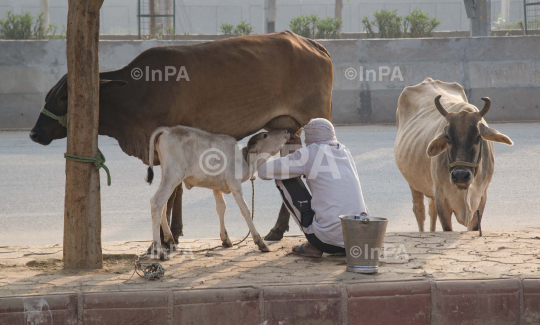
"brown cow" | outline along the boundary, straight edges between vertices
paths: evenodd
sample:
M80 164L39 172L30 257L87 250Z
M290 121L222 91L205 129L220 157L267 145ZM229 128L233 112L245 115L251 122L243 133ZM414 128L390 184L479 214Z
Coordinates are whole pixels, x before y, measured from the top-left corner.
M397 112L397 124L398 130L394 150L396 163L402 174L409 183L413 198L413 208L420 231L424 231L425 210L424 203L424 196L429 197L429 214L431 218L430 230L435 231L437 214L444 231L452 231L451 217L453 212L458 221L470 230L478 230L478 220L475 213L478 209L481 219L487 199L487 190L494 172L494 152L493 141L513 145L510 138L489 127L483 118L490 108L490 98L482 98L485 102L484 108L480 111L473 105L469 104L463 88L458 83L446 83L428 78L420 84L405 88L399 98Z
M198 128L212 133L229 135L239 140L262 129L286 129L290 132L296 132L311 119L321 117L331 120L331 107L333 74L331 58L326 49L316 42L299 36L289 31L270 34L245 36L185 46L168 46L152 48L143 52L124 68L114 71L100 73L100 95L99 134L115 138L124 152L140 159L148 165L148 145L151 134L157 127L182 125ZM41 114L30 134L31 140L47 146L52 140L66 137L66 129L49 116ZM68 108L66 75L47 94L44 108L58 116L66 115ZM144 73L159 70L163 79L168 67L174 67L178 72L183 66L189 80L170 77L168 81L146 81L146 75L135 81L131 73L138 68ZM182 232L181 215L181 202L182 188L181 184L169 200L168 211L174 206L171 226L175 241ZM279 219L269 239L280 239L288 226L289 214L283 205ZM156 156L154 163L160 164Z

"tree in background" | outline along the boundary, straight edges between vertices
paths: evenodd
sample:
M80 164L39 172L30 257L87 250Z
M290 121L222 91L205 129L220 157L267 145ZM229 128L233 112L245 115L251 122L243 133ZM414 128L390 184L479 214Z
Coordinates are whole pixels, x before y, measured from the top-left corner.
M50 39L65 38L65 29L60 36L56 36L57 26L54 24L47 24L44 13L40 13L37 18L34 25L34 19L28 11L23 15L13 14L8 10L6 19L0 19L0 39L10 39L14 40L19 39Z
M328 17L324 19L319 18L317 15L309 15L307 16L301 16L291 19L289 26L295 34L308 38L317 39L337 39L341 38L342 20L334 18Z
M334 18L337 19L342 20L343 1L344 0L336 0L335 3L335 14Z
M403 34L401 24L402 26L402 17L397 15L397 9L391 12L387 10L383 10L374 12L375 20L369 21L368 16L364 17L363 22L368 38L375 38L374 26L378 29L379 34L379 38L401 38Z
M404 33L406 33L408 37L413 38L432 37L434 28L441 24L436 18L429 19L427 14L423 12L419 9L414 9L410 14L405 16L404 23Z
M233 25L226 23L222 23L220 27L220 31L225 35L230 36L243 36L252 34L253 30L253 26L245 21L241 21L235 28Z
M362 21L368 38L375 38L375 27L378 31L378 38L398 38L407 37L411 38L426 37L432 37L433 31L440 23L436 18L429 19L428 15L417 8L403 18L397 14L397 10L391 11L383 10L374 12L375 19L371 22L368 17L364 17Z

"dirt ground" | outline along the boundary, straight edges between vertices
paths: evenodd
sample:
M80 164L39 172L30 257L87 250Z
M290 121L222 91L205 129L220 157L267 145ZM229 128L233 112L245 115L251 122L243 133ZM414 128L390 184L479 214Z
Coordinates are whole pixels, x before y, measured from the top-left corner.
M210 251L195 252L195 250L220 245L219 239L201 239L181 240L177 251L173 252L169 261L161 261L142 259L144 263L158 262L166 269L164 277L153 282L133 274L135 260L145 252L150 242L143 241L107 242L103 244L104 268L99 270L65 270L62 266L62 245L15 247L0 247L0 296L76 291L96 291L165 288L208 288L285 283L322 283L401 280L424 278L445 279L474 279L483 278L540 277L540 231L509 231L505 232L484 232L484 237L479 237L477 232L387 233L385 238L386 254L380 261L378 274L366 275L346 272L346 257L340 256L324 255L321 259L303 258L290 253L292 247L305 241L302 236L288 236L279 242L266 242L271 251L267 253L259 252L251 239L231 248L220 248Z

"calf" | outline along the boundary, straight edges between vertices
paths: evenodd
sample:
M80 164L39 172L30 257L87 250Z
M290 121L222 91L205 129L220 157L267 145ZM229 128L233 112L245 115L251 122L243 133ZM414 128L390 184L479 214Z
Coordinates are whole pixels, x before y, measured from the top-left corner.
M162 178L159 188L151 200L151 206L153 237L153 247L155 252L162 254L160 235L160 223L163 230L165 241L170 245L174 245L174 240L166 218L167 202L176 188L183 182L188 190L194 187L201 187L213 190L220 222L220 237L224 246L231 248L232 244L224 225L224 217L226 206L223 193L232 193L248 226L254 241L261 251L267 252L268 249L255 228L251 218L249 209L243 197L241 183L245 181L270 157L278 153L291 136L284 130L275 130L254 135L249 139L247 147L238 148L236 140L231 136L213 134L194 128L182 126L158 128L150 137L149 164L147 182L151 184L153 177L154 147L158 154L162 170Z

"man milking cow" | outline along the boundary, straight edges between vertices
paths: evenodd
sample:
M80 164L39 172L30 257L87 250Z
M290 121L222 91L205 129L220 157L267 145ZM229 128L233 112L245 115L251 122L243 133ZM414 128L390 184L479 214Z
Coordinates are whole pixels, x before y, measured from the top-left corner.
M275 179L277 187L289 212L304 234L307 240L304 244L293 248L292 253L308 257L321 257L323 253L336 254L345 252L340 215L359 215L363 212L370 214L364 202L358 175L353 158L347 147L337 141L333 125L327 120L323 118L317 118L311 120L304 128L306 146L295 150L291 150L289 154L279 159L267 162L258 169L259 177L266 180ZM298 146L302 143L297 136L291 135L290 143ZM304 185L301 176L305 177L311 194Z

